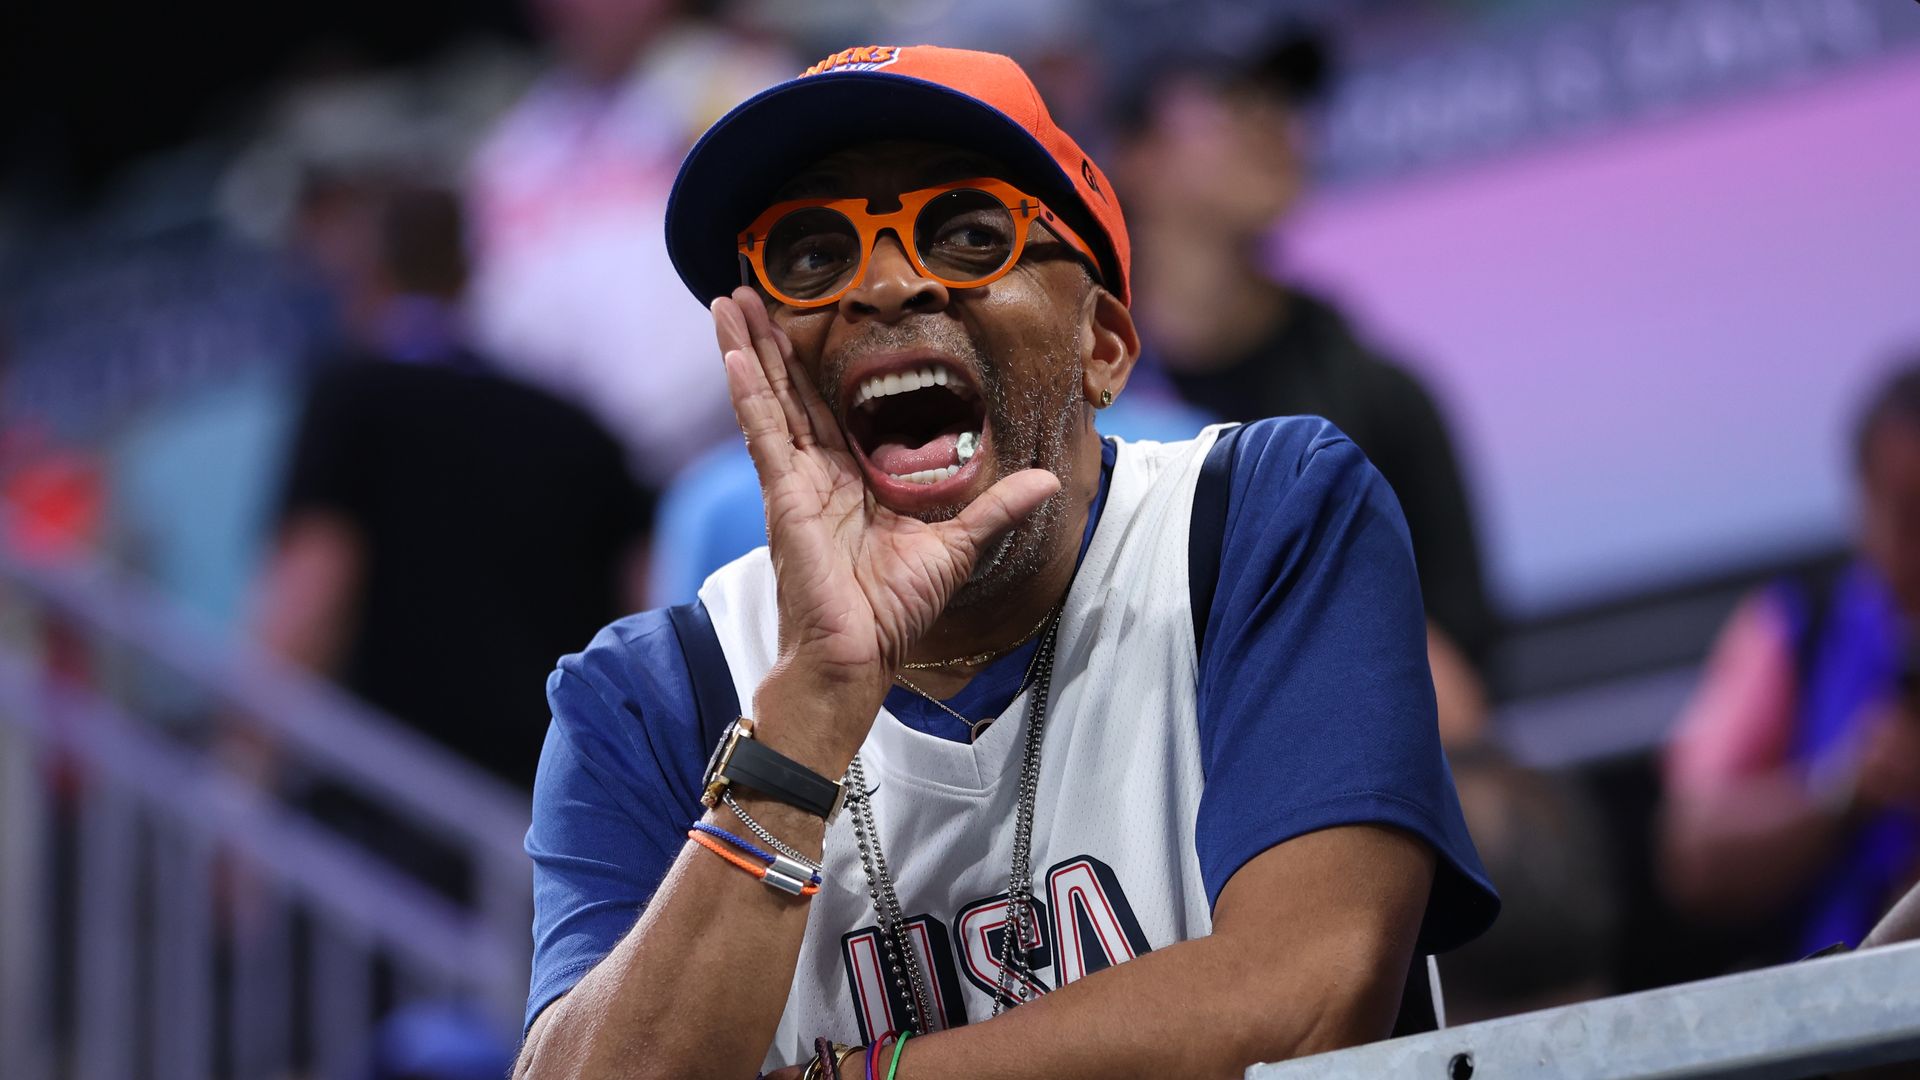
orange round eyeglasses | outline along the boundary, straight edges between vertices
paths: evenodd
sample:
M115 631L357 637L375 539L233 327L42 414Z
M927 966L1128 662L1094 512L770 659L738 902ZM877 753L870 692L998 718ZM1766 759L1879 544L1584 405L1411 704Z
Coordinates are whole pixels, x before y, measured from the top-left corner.
M1019 260L1026 247L1031 224L1037 221L1085 258L1097 275L1098 260L1087 243L1039 200L998 179L974 177L901 193L897 210L879 214L869 213L867 198L790 200L771 206L738 236L738 250L764 289L779 301L795 308L813 308L835 303L862 280L881 232L892 230L917 272L953 289L984 286L1006 274Z

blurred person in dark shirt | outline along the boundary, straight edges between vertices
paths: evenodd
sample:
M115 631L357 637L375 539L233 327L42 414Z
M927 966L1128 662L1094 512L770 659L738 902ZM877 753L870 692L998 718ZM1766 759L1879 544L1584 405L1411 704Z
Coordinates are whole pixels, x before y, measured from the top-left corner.
M1768 960L1786 959L1840 943L1856 946L1891 903L1920 877L1920 545L1920 355L1916 355L1876 389L1855 429L1855 460L1860 510L1857 555L1836 577L1780 579L1745 599L1724 627L1667 754L1663 857L1667 888L1682 910L1722 925L1759 927Z
M325 368L310 389L288 468L277 540L262 581L259 627L266 644L313 670L335 677L355 693L515 785L530 789L548 716L542 689L553 662L609 620L639 607L650 498L628 475L621 447L584 411L489 371L489 362L463 345L458 304L466 278L459 203L448 190L374 178L320 179L309 186L298 214L297 243L333 286L353 350Z
M1322 94L1328 79L1328 50L1315 36L1293 31L1248 60L1189 58L1161 65L1132 90L1121 110L1124 130L1118 185L1135 225L1136 305L1152 358L1187 400L1224 420L1250 420L1273 415L1316 414L1332 421L1362 449L1394 489L1407 518L1430 625L1430 654L1440 699L1441 730L1450 743L1468 742L1483 730L1486 708L1478 673L1498 628L1485 589L1469 497L1443 417L1430 394L1413 375L1369 346L1335 305L1291 283L1277 281L1269 271L1269 239L1302 197L1308 173L1300 112Z

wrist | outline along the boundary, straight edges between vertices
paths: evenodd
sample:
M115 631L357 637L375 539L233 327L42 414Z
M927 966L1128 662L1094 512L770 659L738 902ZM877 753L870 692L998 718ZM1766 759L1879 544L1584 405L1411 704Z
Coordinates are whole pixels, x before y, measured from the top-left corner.
M830 779L840 778L863 742L886 692L884 681L876 688L851 686L843 682L819 679L799 670L775 669L755 691L751 711L756 737L765 745Z
M778 800L744 788L732 793L739 807L776 838L816 863L821 861L827 824L817 816ZM711 808L703 817L702 821L733 831L748 830L744 820L725 804Z

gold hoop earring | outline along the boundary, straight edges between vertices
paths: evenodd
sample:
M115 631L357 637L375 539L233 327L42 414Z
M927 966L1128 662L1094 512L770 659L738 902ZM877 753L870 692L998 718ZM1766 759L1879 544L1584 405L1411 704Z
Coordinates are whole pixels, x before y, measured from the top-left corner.
M1115 399L1113 392L1109 387L1101 391L1100 404L1099 408L1105 408L1111 405Z

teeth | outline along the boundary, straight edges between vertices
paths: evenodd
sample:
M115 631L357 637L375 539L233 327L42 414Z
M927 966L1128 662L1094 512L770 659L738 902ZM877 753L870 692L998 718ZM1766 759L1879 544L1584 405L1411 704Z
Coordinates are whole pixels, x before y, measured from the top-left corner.
M930 366L915 370L871 377L863 382L856 394L854 405L860 405L872 399L928 388L959 383L958 378L947 368L940 366Z
M956 457L959 464L963 465L971 459L978 447L978 432L962 432L956 442Z
M960 466L956 464L940 468L918 471L907 474L890 474L893 479L909 483L922 484L931 484L951 477L959 471Z

